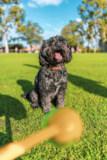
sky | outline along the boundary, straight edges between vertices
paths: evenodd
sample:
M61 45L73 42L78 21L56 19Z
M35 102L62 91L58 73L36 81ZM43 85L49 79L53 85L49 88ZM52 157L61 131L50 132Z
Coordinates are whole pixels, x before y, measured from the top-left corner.
M45 39L45 40L53 36L60 35L61 33L62 28L70 23L70 21L74 21L75 20L79 22L81 21L81 18L78 12L78 9L77 9L80 4L82 4L82 0L21 0L20 7L24 9L25 13L25 22L30 21L33 23L38 23L41 28L43 29L44 33L40 35ZM15 33L15 28L11 30L10 31L10 35L13 37L18 37L18 34ZM26 43L21 41L21 43L25 46L23 47L30 46Z

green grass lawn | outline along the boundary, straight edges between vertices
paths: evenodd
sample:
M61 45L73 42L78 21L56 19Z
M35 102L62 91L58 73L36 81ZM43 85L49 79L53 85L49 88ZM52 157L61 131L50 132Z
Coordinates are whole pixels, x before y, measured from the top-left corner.
M69 107L75 109L81 116L83 120L84 124L84 131L81 139L70 147L59 148L50 143L50 141L46 141L42 143L30 150L20 157L16 160L76 160L107 160L107 54L73 54L73 59L69 64L65 64L68 72L68 85L65 100L65 107ZM43 124L45 116L40 107L34 111L30 106L30 102L20 96L24 92L29 91L33 86L35 77L37 73L40 68L38 58L38 54L0 54L0 147L12 141L16 141L21 139L42 129ZM54 109L54 106L51 107Z

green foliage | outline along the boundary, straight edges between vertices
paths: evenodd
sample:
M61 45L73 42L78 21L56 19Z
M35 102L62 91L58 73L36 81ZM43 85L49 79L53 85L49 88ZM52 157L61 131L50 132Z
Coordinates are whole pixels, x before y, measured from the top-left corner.
M85 48L87 48L87 52L88 54L92 53L96 53L94 51L96 50L92 48L90 48L87 46L85 47L81 47L81 53L85 53ZM102 52L101 51L101 49L97 48L96 51L98 53Z
M70 35L68 35L65 37L67 40L69 45L75 47L77 46L77 42L76 38Z
M82 3L82 5L79 5L78 9L79 13L81 16L83 22L88 25L87 28L87 30L86 35L88 40L90 40L94 37L95 38L97 38L98 34L100 36L103 42L107 39L107 0L83 0Z
M0 29L0 42L2 39L3 31Z
M0 5L0 25L2 20L2 16L4 13L4 11Z
M94 49L89 48L89 52L92 53L94 53ZM101 49L97 48L96 51L97 53L101 52Z
M20 2L20 0L0 0L0 4L19 4Z
M7 21L7 22L11 20L13 22L18 25L19 23L23 23L24 21L24 17L25 17L23 9L22 9L17 6L13 6L15 7L11 7L9 11L9 15Z
M76 47L78 45L82 45L83 41L82 43L82 39L81 36L78 30L79 23L75 21L71 21L69 25L65 26L62 30L62 36L67 39L70 46Z
M32 44L40 44L43 39L40 35L42 32L43 34L43 31L41 27L36 23L31 23L29 20L26 26L24 25L25 26L20 25L17 29L17 32L21 33L23 36L24 37L19 37L28 42L28 45L29 43L31 47Z
M24 21L25 14L24 13L23 8L22 10L19 6L20 1L18 0L1 0L0 13L0 27L1 25L0 32L0 40L2 40L2 36L5 35L7 40L7 34L6 34L9 30L9 28L11 28L15 25L19 26L17 25L20 23L21 25ZM2 8L5 4L5 10Z

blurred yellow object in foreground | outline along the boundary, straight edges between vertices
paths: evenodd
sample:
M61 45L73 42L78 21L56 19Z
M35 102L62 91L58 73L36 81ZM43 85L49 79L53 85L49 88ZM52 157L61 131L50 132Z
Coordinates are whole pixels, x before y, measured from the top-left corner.
M39 132L32 135L31 136L21 140L17 142L12 142L1 148L0 153L0 160L12 160L22 155L29 149L40 143L45 140L52 139L54 143L55 142L62 145L65 145L77 140L81 137L83 130L83 124L81 118L78 113L77 114L75 110L68 108L61 108L59 109L53 113L52 113L50 117L48 115L48 120L46 124L46 128L45 128Z

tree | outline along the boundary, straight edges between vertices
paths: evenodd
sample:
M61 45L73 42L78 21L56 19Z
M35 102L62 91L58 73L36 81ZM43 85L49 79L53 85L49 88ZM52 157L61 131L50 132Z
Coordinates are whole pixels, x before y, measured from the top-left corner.
M43 39L40 35L42 32L43 34L43 31L41 27L36 23L32 23L29 21L28 20L27 25L21 26L21 25L17 28L17 32L22 34L24 36L18 37L20 38L26 41L27 41L28 45L29 43L32 51L32 45L35 44L40 44Z
M101 38L103 43L107 40L107 0L83 0L82 3L82 5L79 5L78 9L82 19L82 23L86 24L87 27L86 28L87 32L86 30L86 37L89 41L93 39L94 38L96 42L94 43L96 44L99 36ZM95 44L95 48L96 50L96 46Z
M63 37L67 39L70 46L72 46L76 47L78 44L78 46L83 44L82 38L81 37L78 31L78 27L79 23L75 21L71 21L70 24L69 24L63 28L61 33Z
M22 10L19 6L20 2L19 0L0 0L0 40L4 39L5 43L5 52L8 53L9 53L8 40L9 29L14 27L15 26L20 26L24 21L24 17L25 17L23 9Z

